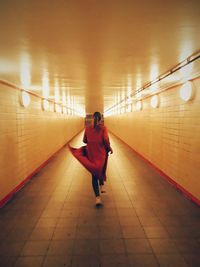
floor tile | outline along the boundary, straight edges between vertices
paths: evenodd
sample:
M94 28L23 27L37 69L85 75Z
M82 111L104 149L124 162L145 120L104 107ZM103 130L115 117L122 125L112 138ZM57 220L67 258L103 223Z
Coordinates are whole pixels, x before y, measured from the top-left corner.
M79 226L77 227L76 236L77 239L98 239L100 236L100 228L101 227L92 225L88 226L87 225L85 226Z
M73 227L57 227L54 232L53 235L52 239L55 240L61 240L74 239L76 234L76 228L75 226Z
M17 241L13 242L11 239L8 243L8 241L3 242L0 246L0 256L19 256L24 246L25 242L26 241Z
M149 254L147 253L152 254L153 252L153 251L147 239L135 238L133 239L125 239L125 243L127 252L130 254Z
M181 253L193 253L195 254L199 252L200 250L200 243L197 239L189 238L190 239L185 238L182 238L178 239L173 239L173 243L174 242L176 246L178 251Z
M27 242L24 247L21 253L21 256L42 256L47 254L49 243L49 241L27 241Z
M157 259L159 263L159 266L162 267L188 267L187 263L186 262L183 257L179 254L156 254Z
M74 245L74 249L73 254L76 255L94 255L98 256L100 252L99 240L87 239L76 239Z
M125 254L112 254L110 255L102 255L101 258L101 267L129 267L131 266L129 262L128 256Z
M169 234L165 228L161 226L147 226L149 227L144 227L145 235L146 233L147 238L169 238Z
M17 257L9 256L0 256L0 267L12 267L14 266L17 259Z
M64 255L60 255L58 256L47 256L44 261L43 266L44 267L71 267L72 265L72 256Z
M73 253L74 244L74 240L73 239L69 239L67 240L62 241L60 240L53 240L50 242L47 254L49 257L49 255L51 256L68 255L72 255Z
M105 239L107 240L100 240L100 252L102 255L107 254L122 254L126 253L126 249L124 240L122 239L115 239L109 240Z
M32 257L28 256L30 257L19 257L16 262L15 267L41 267L44 259L43 257Z
M144 230L141 226L122 226L123 239L124 238L146 238Z
M35 241L46 240L51 240L54 232L55 230L55 228L53 227L36 227L32 232L29 238L29 240Z
M194 254L194 253L190 254L183 254L183 257L187 263L189 267L199 267L200 265L200 258L199 253Z
M149 239L149 241L155 254L176 254L178 253L178 249L175 243L170 239L162 238L158 238L154 239Z
M157 261L157 260L153 254L147 254L143 253L145 254L130 254L128 255L130 263L130 266L133 267L158 267L160 266Z
M72 257L72 265L71 263L70 267L100 267L103 265L100 265L100 260L98 256L86 255L76 255Z

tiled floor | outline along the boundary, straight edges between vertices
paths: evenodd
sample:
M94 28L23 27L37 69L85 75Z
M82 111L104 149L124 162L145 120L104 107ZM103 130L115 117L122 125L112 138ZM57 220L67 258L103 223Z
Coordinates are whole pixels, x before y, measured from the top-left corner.
M19 267L58 267L62 266L69 267L121 267L138 266L155 267L159 266L168 267L195 267L200 266L200 208L185 198L170 185L154 170L139 158L131 149L110 134L114 154L110 156L108 170L107 193L103 194L104 207L97 209L94 205L94 198L91 186L91 176L69 153L65 147L52 161L19 192L13 200L0 210L0 267L6 267L14 266ZM81 145L81 134L71 143L77 147Z

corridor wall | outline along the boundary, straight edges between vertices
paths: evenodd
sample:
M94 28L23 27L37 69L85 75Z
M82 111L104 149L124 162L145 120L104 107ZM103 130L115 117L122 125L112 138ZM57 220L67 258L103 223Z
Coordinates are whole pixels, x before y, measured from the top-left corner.
M180 86L176 86L168 89L159 94L160 104L158 108L152 108L150 102L150 97L146 98L142 100L143 106L142 110L138 111L134 108L133 112L107 117L105 120L108 129L130 146L134 150L163 173L166 177L182 191L200 205L200 119L200 77L192 81L195 89L195 94L192 100L186 102L181 99L179 95Z
M30 106L25 108L21 105L19 100L21 92L13 88L0 83L0 167L0 206L4 205L6 202L37 170L75 135L83 129L84 125L83 118L56 112L54 110L53 101L50 105L50 111L45 111L41 109L41 99L33 95L30 95L31 99Z

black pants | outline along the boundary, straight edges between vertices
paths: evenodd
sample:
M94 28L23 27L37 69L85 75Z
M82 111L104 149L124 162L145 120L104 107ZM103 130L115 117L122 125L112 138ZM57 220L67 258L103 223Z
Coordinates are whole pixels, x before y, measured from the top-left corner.
M98 179L96 176L92 175L92 184L94 192L96 197L100 195L99 190L99 185L103 185L104 183L103 179Z

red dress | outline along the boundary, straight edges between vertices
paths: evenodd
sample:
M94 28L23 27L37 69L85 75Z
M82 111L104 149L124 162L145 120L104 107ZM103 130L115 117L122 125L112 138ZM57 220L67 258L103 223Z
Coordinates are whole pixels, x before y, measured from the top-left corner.
M93 175L100 179L106 180L106 171L107 165L108 153L110 150L110 144L107 129L104 125L98 125L94 128L93 126L86 127L83 139L83 142L87 144L86 146L83 146L77 149L69 146L69 148L72 153L77 160Z

